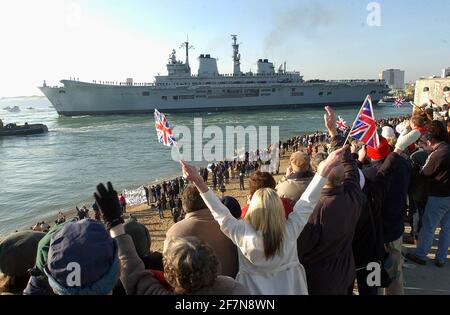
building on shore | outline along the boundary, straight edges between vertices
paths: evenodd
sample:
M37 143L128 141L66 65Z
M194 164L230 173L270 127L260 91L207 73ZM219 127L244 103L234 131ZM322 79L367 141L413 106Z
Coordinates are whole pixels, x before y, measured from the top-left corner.
M381 72L380 77L381 80L385 80L389 86L392 90L401 90L405 89L405 71L403 71L399 69L388 69Z
M446 67L448 68L444 68L442 71L442 76L443 78L448 77L450 77L450 67Z
M443 77L438 77L434 76L429 78L422 78L416 81L416 85L415 94L415 98L414 102L418 105L424 105L422 104L441 106L450 103L450 67L443 70Z

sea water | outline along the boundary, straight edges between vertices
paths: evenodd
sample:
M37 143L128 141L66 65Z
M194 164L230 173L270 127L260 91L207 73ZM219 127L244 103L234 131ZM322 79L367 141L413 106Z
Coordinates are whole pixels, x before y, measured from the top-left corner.
M74 117L60 117L46 98L39 97L0 100L0 118L5 123L42 123L48 125L49 133L41 135L0 138L0 236L18 229L29 227L38 221L62 211L72 210L76 206L91 205L96 185L101 182L112 181L118 190L135 187L180 174L179 165L171 159L171 151L157 142L153 115L94 116ZM194 118L203 118L203 127L216 126L223 128L227 126L279 126L280 138L285 139L295 135L324 129L323 120L323 107L307 109L220 112L208 113L180 113L168 115L169 122L175 125L185 125L193 129ZM409 106L398 109L389 104L381 107L375 106L376 118L394 117L409 114L411 110ZM350 125L360 108L350 107L340 107L335 109ZM3 108L19 106L21 112L11 113Z

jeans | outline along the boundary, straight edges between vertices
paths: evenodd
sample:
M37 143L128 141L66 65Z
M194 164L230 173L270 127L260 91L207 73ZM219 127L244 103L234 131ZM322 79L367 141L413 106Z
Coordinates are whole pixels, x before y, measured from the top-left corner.
M441 229L439 237L438 250L436 254L436 258L438 261L445 262L450 244L450 197L434 197L430 196L427 203L422 222L422 228L420 232L417 247L415 254L418 258L425 260L432 246L436 228L440 225Z
M419 234L422 227L422 223L424 210L426 205L426 201L418 201L411 199L410 198L409 202L408 221L411 227L411 236L415 237L417 238Z

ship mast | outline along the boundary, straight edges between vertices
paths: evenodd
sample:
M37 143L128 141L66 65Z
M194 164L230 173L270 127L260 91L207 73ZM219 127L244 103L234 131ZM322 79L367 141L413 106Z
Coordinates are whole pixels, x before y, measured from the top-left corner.
M189 45L189 39L187 36L187 41L182 44L180 48L185 48L186 54L186 59L185 63L187 72L190 73L191 73L191 69L189 63L189 50L194 48L193 46Z
M241 61L240 63L241 57L241 56L239 52L239 46L240 46L237 42L237 35L231 35L233 42L233 46L232 44L233 50L233 54L234 68L233 75L240 75L242 74L240 69Z

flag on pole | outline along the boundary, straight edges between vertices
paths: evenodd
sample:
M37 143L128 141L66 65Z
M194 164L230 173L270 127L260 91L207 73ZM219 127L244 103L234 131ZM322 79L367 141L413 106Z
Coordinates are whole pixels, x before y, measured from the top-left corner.
M158 141L162 144L169 147L175 146L177 145L175 136L173 134L169 124L164 114L160 113L159 111L155 109L155 114L154 112L155 120L155 126L158 137Z
M399 108L404 104L405 100L402 96L401 98L396 99L395 103L394 101L394 106L397 108Z
M362 142L371 147L375 149L379 147L379 143L380 143L377 131L376 121L375 121L372 103L371 97L372 96L368 95L362 106L362 107L350 131L349 136Z
M336 124L338 128L338 129L342 130L346 130L348 128L347 123L341 116L338 116L338 122L337 120Z

